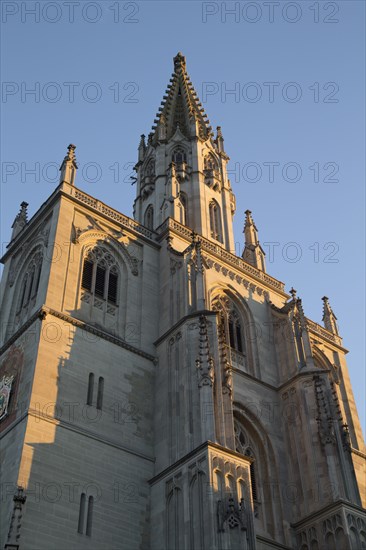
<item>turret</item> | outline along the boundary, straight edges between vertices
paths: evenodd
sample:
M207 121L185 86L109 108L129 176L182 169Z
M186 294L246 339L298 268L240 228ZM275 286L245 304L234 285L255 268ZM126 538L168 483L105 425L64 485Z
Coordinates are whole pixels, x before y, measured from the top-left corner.
M337 319L329 303L329 298L325 296L321 299L323 300L323 315L322 319L324 324L324 326L326 329L334 334L339 335L337 321Z
M12 225L12 230L11 240L13 240L22 230L24 228L28 221L27 212L28 203L23 201L20 206L20 210L16 217L15 217L14 221Z
M65 182L71 184L69 185L74 185L76 173L78 167L76 161L75 152L76 146L71 143L68 147L68 152L65 157L60 168L60 181L59 179L60 184Z
M174 58L174 70L157 114L145 149L144 139L140 141L138 161L136 165L137 176L136 197L134 208L134 219L154 230L170 217L195 231L199 235L214 241L228 250L234 252L233 223L233 215L235 211L235 200L227 175L227 163L229 159L224 150L221 128L217 127L217 134L215 139L207 116L187 73L185 58L180 51Z
M266 271L265 264L265 253L260 245L258 238L258 233L257 228L253 220L251 210L246 210L245 215L246 215L243 233L245 238L245 246L244 251L242 255L243 259L255 267L262 270L262 271Z
M140 141L138 149L138 162L140 163L144 161L146 151L145 136L143 133L140 138Z

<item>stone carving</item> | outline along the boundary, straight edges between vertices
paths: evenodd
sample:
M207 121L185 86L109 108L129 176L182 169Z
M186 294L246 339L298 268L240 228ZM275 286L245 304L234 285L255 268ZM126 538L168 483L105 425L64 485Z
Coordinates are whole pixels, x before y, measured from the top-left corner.
M201 314L199 325L199 357L196 361L196 365L198 376L198 385L200 389L203 386L213 386L214 380L214 363L213 359L210 354L209 349L209 343L207 329L207 321L205 316Z
M13 498L14 504L12 516L6 544L4 549L18 549L19 547L20 534L22 514L22 508L26 501L26 497L24 493L24 488L18 485L17 491Z
M233 529L237 527L242 531L246 531L248 528L248 524L247 513L243 497L238 505L233 496L229 496L226 503L222 500L218 500L217 506L218 532L225 532L226 525L229 529Z
M320 440L323 445L330 444L334 444L336 440L334 429L334 422L328 398L324 380L320 376L316 375L313 377L314 383L315 395L317 407L317 421Z

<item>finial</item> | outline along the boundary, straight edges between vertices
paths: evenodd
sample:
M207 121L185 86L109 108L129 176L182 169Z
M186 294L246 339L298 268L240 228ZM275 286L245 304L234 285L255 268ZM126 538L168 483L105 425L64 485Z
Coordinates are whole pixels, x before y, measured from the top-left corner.
M245 223L248 224L253 224L253 220L251 215L252 213L251 211L247 209L245 212L246 220L245 218Z
M221 126L217 126L216 131L217 131L215 140L214 141L216 145L217 149L219 153L224 153L224 140L221 129Z
M329 303L329 300L327 296L323 296L322 298L323 302L323 315L322 319L324 324L324 327L329 331L337 335L339 335L337 322L337 318L334 313Z
M297 292L292 286L289 292L291 295L293 300L296 300L297 294Z
M75 179L76 171L78 167L76 161L75 152L76 146L73 144L69 144L67 153L64 159L60 168L60 184L66 182L73 186Z
M28 222L28 213L27 211L28 203L24 201L20 204L20 210L16 216L12 225L13 232L12 233L12 237L10 238L14 239L20 232Z
M68 160L70 160L74 161L75 159L75 152L76 146L73 144L69 144L68 149Z
M14 224L16 220L17 221L24 221L24 223L27 223L28 219L28 213L27 211L28 203L24 201L22 201L20 205L20 210L15 219Z
M186 67L186 59L184 55L180 52L178 52L176 56L175 56L173 60L174 62L174 69L176 70L181 67L182 67L184 71Z

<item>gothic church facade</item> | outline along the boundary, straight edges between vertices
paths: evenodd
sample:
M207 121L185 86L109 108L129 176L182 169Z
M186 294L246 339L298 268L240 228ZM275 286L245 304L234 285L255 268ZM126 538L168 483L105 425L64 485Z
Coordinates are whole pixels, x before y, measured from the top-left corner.
M139 143L134 220L77 188L75 146L70 145L61 167L60 184L29 221L25 202L15 219L11 240L2 259L1 316L0 408L2 493L1 548L28 550L75 550L271 550L358 550L366 547L365 489L365 449L346 365L345 350L329 300L323 297L323 327L306 317L296 290L285 291L284 284L266 273L265 257L250 210L245 213L245 246L242 258L234 254L233 218L236 200L227 175L228 159L220 126L214 135L186 70L185 57L179 53L174 59L174 70L151 133Z

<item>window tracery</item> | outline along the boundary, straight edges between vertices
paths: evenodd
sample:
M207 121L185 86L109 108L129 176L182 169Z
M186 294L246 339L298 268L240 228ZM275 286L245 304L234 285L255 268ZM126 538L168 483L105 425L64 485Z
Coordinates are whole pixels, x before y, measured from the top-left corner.
M38 292L39 287L42 264L43 260L43 254L39 249L32 257L30 261L27 266L23 279L21 286L20 297L18 302L17 313L19 314L23 309L27 307L30 302L33 302Z
M255 504L259 504L259 494L257 482L258 478L257 474L256 459L256 454L253 450L253 445L251 441L240 423L236 419L234 423L235 437L235 447L237 452L252 459L250 466L251 485L252 497Z
M118 280L119 274L116 260L110 252L103 247L98 246L89 250L84 258L81 287L92 295L116 305L118 296Z
M219 324L225 340L226 345L244 355L246 354L242 323L240 316L231 300L226 296L220 296L214 300L211 308L219 313Z
M206 185L210 186L215 190L219 190L219 181L220 177L219 166L217 161L215 157L210 153L204 157L204 169L205 181Z
M172 163L173 161L176 165L180 165L187 162L187 156L185 151L182 147L178 147L176 148L175 148L172 154Z
M153 230L154 220L154 210L152 205L149 205L146 210L145 213L144 220L144 224L148 229Z

